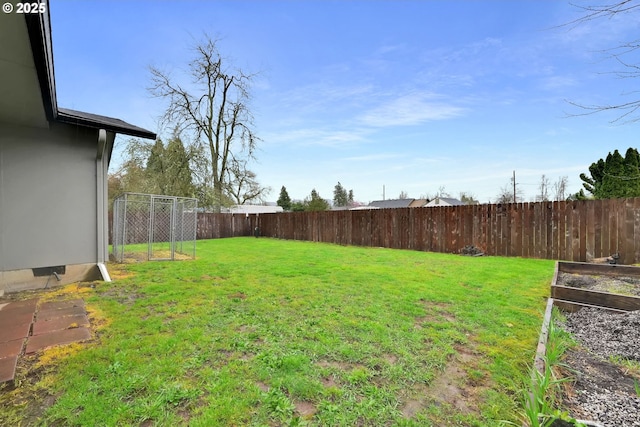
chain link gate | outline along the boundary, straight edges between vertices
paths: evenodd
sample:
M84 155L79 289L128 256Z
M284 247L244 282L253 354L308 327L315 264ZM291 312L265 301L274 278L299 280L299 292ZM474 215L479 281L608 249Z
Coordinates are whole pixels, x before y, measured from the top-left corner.
M159 260L194 259L197 227L197 199L159 195L132 193L124 193L115 199L113 209L112 252L114 260L120 262L131 260Z

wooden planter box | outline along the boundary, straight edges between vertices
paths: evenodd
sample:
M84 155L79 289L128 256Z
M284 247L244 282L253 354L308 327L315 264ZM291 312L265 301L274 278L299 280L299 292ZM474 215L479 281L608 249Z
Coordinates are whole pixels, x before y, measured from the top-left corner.
M640 297L623 295L566 286L557 284L558 275L560 272L574 274L579 274L591 276L632 277L640 279L640 267L621 265L598 264L558 261L551 286L551 298L553 298L553 304L562 310L570 312L576 311L583 307L596 307L618 312L640 310Z

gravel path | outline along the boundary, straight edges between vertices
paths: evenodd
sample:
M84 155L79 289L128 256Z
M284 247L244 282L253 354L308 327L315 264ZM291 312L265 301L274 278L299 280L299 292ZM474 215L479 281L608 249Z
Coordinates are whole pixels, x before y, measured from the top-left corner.
M562 327L573 335L580 346L567 352L565 362L572 371L568 374L575 379L563 399L563 408L576 418L596 421L606 427L640 427L640 392L635 389L640 386L640 378L633 377L631 373L610 362L610 355L640 362L640 310L623 314L614 314L600 309L584 308L577 312L566 314L567 321Z

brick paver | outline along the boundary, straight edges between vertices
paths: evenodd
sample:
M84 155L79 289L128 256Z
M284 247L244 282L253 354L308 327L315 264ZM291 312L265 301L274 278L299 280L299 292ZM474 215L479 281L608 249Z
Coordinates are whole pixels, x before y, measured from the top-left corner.
M20 339L6 342L0 343L0 359L10 357L17 356L21 353L24 342L24 338Z
M35 310L38 300L36 299L27 299L29 300L14 301L10 302L5 306L1 309L3 310L7 310L25 307Z
M58 330L68 329L74 327L89 327L89 321L86 315L74 315L72 316L67 316L53 319L46 321L39 321L34 323L33 326L32 335L35 336Z
M0 343L26 338L29 334L31 326L31 322L25 323L12 323L2 322L0 329Z
M14 356L6 358L0 359L0 382L12 381L14 379L18 356Z
M37 322L50 320L67 316L86 315L86 310L84 306L72 306L72 307L57 309L53 309L42 311L39 310L36 314L36 320Z
M36 336L29 337L25 352L27 354L31 354L51 346L67 344L79 341L89 340L91 336L89 329L85 327L70 329L56 331Z
M38 311L42 312L50 310L65 309L73 307L84 307L85 305L83 300L79 299L73 299L75 300L52 301L48 301L40 304Z

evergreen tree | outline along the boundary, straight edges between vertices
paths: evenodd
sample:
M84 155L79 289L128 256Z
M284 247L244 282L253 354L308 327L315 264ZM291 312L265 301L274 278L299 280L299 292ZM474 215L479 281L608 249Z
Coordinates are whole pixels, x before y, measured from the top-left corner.
M625 187L626 193L624 197L636 197L640 195L640 154L637 149L628 148L624 159L624 172L626 183Z
M166 146L160 138L152 143L136 139L132 139L128 142L126 151L127 157L121 168L110 176L110 191L131 192L160 194L183 197L193 197L196 193L191 165L191 153L187 152L179 136L175 133Z
M348 193L348 204L349 206L353 206L355 202L354 200L354 196L353 191L351 188Z
M291 203L291 211L294 212L302 212L306 210L306 205L304 201L296 201Z
M613 154L609 153L605 161L605 166L603 172L602 183L600 187L600 198L607 198L624 197L626 191L623 187L624 185L623 181L625 176L625 160L616 149Z
M329 209L329 205L327 201L320 197L319 193L314 189L312 189L310 197L305 199L305 211L324 211Z
M334 196L333 200L334 206L339 207L343 207L348 205L348 195L346 189L342 186L340 182L338 182L336 186L334 188Z
M291 209L291 200L289 196L285 186L282 186L279 197L277 201L277 205L283 208L284 211L290 211Z
M600 159L589 167L590 177L583 173L579 175L583 183L584 190L582 190L574 196L579 200L588 198L585 190L590 193L593 198L598 199L620 198L627 197L640 197L640 155L636 148L629 148L626 152L623 158L617 150L607 155L606 159Z
M163 194L185 197L193 197L195 193L195 187L193 183L193 174L190 165L190 158L181 139L178 135L174 135L167 145L164 152L165 157L164 176L165 186Z
M166 160L164 143L159 137L151 147L150 145L149 156L146 163L145 174L145 182L146 192L157 194L166 194L166 185L167 181L165 171L165 166Z

